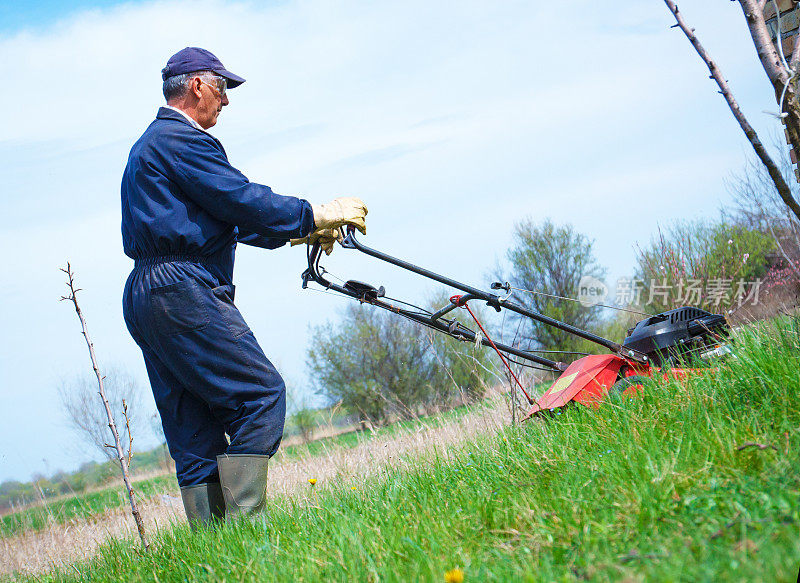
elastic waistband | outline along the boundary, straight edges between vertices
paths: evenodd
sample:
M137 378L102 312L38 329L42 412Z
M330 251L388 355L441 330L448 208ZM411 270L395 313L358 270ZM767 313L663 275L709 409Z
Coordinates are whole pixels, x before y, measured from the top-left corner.
M196 255L168 255L144 257L135 259L135 267L145 267L163 263L182 262L196 263L203 264L207 264L211 262L209 257L207 257Z

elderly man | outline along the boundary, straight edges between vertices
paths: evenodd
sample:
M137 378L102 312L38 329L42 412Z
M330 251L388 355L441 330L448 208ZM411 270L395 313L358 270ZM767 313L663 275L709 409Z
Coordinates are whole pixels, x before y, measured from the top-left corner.
M229 163L221 143L208 132L229 102L227 91L246 81L225 69L216 56L203 49L189 47L173 55L162 72L165 105L131 150L121 184L122 232L125 253L136 262L124 288L123 309L127 328L141 349L178 478L187 517L192 525L258 511L264 506L268 461L280 445L285 417L285 388L283 380L265 355L234 303L233 266L237 242L273 250L289 241L319 240L329 253L339 228L350 224L364 232L367 209L358 198L339 198L328 204L314 205L298 198L276 194L269 187L251 182Z

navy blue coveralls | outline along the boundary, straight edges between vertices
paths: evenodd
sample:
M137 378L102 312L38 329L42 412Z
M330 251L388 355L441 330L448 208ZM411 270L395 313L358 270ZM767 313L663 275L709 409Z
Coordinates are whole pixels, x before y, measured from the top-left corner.
M231 165L219 140L194 126L178 112L161 107L156 118L132 148L121 184L122 232L125 253L136 261L124 288L123 311L127 327L141 349L178 478L181 487L219 481L216 458L220 453L273 455L279 447L285 419L285 385L234 304L233 270L236 241L269 249L280 247L289 239L308 235L314 228L312 208L306 200L275 194L269 187L253 183Z

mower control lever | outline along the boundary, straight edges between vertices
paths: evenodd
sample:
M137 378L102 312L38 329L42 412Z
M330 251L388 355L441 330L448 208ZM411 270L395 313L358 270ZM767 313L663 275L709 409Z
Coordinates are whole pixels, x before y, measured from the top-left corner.
M498 298L501 303L509 299L512 293L510 283L508 282L503 283L497 282L493 282L490 287L494 290L498 289L502 289L507 293L502 297ZM496 311L500 311L499 309Z
M340 229L343 235L343 239L340 243L343 248L350 249L356 249L357 247L354 241L355 227L351 225L347 225L347 230L343 227Z

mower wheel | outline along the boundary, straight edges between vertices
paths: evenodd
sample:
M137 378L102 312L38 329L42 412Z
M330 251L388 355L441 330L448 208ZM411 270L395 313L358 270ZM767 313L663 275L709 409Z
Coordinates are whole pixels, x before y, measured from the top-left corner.
M640 375L634 375L619 380L610 388L608 394L612 396L622 395L629 388L639 385L643 387L653 380L649 377Z

